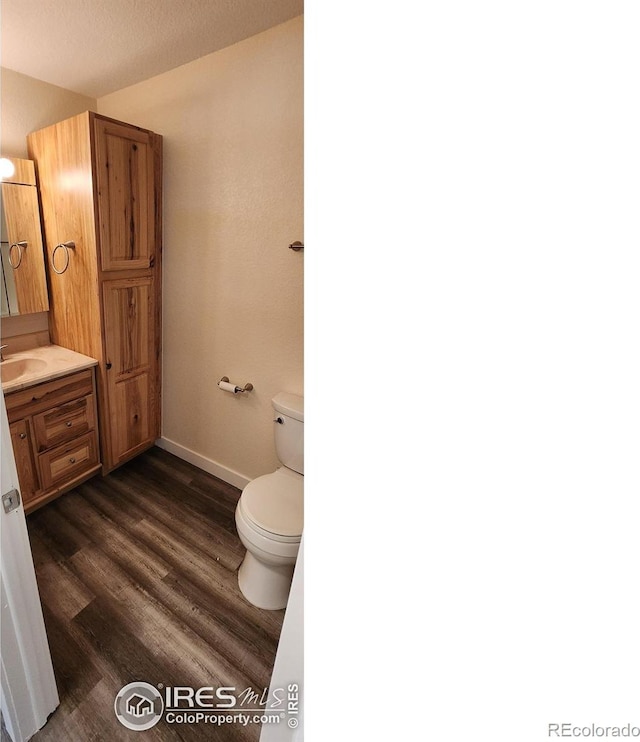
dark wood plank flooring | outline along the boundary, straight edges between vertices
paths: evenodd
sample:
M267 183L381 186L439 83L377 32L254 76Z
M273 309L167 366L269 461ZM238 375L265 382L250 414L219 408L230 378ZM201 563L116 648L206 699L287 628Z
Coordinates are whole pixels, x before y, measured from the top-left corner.
M237 586L237 570L245 553L235 529L234 511L241 491L155 447L104 478L97 477L26 517L61 704L42 729L32 739L36 742L88 742L92 740L138 740L140 732L127 730L116 719L113 708L116 693L129 682L144 681L153 685L228 686L258 690L268 688L284 611L263 611L247 603ZM260 725L171 725L163 720L144 734L147 740L258 740Z

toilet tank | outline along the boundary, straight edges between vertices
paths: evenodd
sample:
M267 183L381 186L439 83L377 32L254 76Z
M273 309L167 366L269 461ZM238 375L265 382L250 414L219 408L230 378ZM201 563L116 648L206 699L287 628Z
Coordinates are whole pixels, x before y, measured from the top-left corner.
M274 431L276 452L279 461L286 467L304 475L304 410L303 397L285 392L280 392L271 400L275 413Z

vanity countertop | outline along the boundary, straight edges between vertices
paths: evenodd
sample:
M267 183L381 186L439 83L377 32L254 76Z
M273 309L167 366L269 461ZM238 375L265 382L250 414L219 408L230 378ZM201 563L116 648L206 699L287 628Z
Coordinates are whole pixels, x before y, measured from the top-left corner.
M97 360L60 346L54 345L47 345L4 355L1 365L2 389L5 394L68 375L68 374L90 368L98 364Z

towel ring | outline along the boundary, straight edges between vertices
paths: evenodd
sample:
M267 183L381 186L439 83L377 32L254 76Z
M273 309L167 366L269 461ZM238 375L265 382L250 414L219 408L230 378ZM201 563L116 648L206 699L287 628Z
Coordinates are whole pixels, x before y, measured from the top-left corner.
M52 254L51 261L52 268L55 273L59 275L65 273L69 266L69 249L75 250L75 244L72 240L67 242L58 244L54 249ZM65 250L65 262L64 267L60 270L57 269L55 265L55 256L57 251L62 248Z
M21 264L23 257L23 251L27 248L28 244L25 240L11 244L9 251L9 263L12 269L16 270ZM14 265L13 259L12 261L13 248L18 248L18 260Z

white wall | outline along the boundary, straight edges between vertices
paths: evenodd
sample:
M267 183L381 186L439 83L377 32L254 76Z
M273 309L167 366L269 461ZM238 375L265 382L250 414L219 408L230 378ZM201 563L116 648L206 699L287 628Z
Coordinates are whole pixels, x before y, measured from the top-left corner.
M204 466L238 484L274 469L277 463L273 446L271 398L280 390L303 394L303 253L288 249L289 243L303 238L303 18L299 17L213 54L98 100L98 112L151 129L164 138L163 437L176 444L172 449ZM235 396L219 391L217 382L224 375L241 385L251 381L255 391Z

